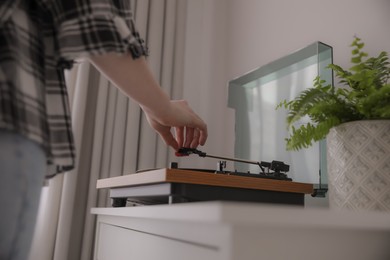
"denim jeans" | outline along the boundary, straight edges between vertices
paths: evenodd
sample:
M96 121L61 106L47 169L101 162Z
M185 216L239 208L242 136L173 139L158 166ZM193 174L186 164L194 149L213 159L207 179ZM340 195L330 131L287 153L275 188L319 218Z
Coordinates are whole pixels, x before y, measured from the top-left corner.
M36 143L27 139L20 135L6 130L0 129L0 229L0 260L26 260L28 256L34 231L42 186L46 170L46 156L42 148Z

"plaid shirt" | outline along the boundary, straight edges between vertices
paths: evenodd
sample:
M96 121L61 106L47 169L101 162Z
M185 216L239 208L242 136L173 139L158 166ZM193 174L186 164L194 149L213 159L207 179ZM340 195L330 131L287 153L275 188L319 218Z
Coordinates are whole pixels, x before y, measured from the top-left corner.
M124 53L130 52L134 58L147 54L146 48L134 27L129 0L1 0L0 7L0 128L16 132L38 143L45 149L48 160L48 175L67 171L73 168L75 163L75 152L68 99L63 70L71 67L74 59L111 52Z

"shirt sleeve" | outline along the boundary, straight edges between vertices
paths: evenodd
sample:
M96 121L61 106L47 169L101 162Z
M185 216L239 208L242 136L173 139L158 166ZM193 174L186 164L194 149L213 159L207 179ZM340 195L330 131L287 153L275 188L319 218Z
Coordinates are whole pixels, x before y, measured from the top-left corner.
M1 0L0 3L0 24L1 26L4 22L8 21L15 10L20 3L20 0Z
M130 8L130 1L112 0L58 0L53 2L51 7L53 14L53 18L56 32L57 44L56 48L61 60L68 61L83 57L111 52L122 53L130 53L134 59L148 54L147 48L135 27Z

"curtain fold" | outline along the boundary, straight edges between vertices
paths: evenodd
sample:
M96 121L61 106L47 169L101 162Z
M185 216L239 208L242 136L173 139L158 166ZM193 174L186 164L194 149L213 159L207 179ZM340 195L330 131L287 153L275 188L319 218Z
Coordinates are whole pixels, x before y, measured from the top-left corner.
M40 209L30 260L63 260L92 259L93 255L95 224L95 216L89 213L92 207L110 207L111 203L107 190L96 190L96 180L132 173L139 169L147 169L166 166L173 154L150 127L137 103L128 98L105 78L88 62L83 61L72 69L66 76L72 113L72 119L78 156L76 169L66 174L57 176L49 181L42 194ZM172 98L181 98L182 78L184 48L186 1L170 0L139 0L131 2L137 28L149 47L150 55L147 59L154 75L161 85Z
M89 73L90 65L87 63L81 63L77 68L77 76L74 88L73 98L71 99L72 111L72 121L75 143L76 148L78 155L76 162L76 168L64 176L62 188L58 224L56 235L54 255L53 259L68 259L70 258L61 257L67 255L70 240L66 238L71 236L73 222L76 226L79 223L74 223L77 212L78 205L74 203L77 198L76 195L80 181L77 179L83 177L81 174L77 174L80 168L82 156L81 152L83 131L86 113L87 89L85 86L89 79Z

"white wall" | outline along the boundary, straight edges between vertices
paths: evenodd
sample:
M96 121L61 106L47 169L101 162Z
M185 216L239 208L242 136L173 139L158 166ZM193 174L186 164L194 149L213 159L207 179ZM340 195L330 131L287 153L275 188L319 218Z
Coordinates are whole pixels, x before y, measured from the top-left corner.
M325 1L317 0L229 0L229 23L228 46L227 50L229 54L228 71L228 77L234 77L254 68L262 65L316 41L321 41L334 47L334 62L343 66L349 65L350 51L349 45L352 41L354 35L360 36L366 44L369 54L375 55L381 50L390 51L390 35L389 31L390 21L390 1L386 0L329 0Z
M201 149L207 152L220 155L233 156L234 121L232 112L227 106L227 82L234 78L312 43L316 41L321 41L332 46L334 50L334 63L344 66L349 66L350 54L350 45L354 35L360 36L366 44L366 51L371 55L376 55L382 50L390 51L390 0L329 0L325 1L315 0L189 0L188 5L187 32L184 71L184 98L188 100L195 110L207 121L209 129L209 139L207 145ZM193 167L214 167L216 161L191 157L182 161L181 165Z

